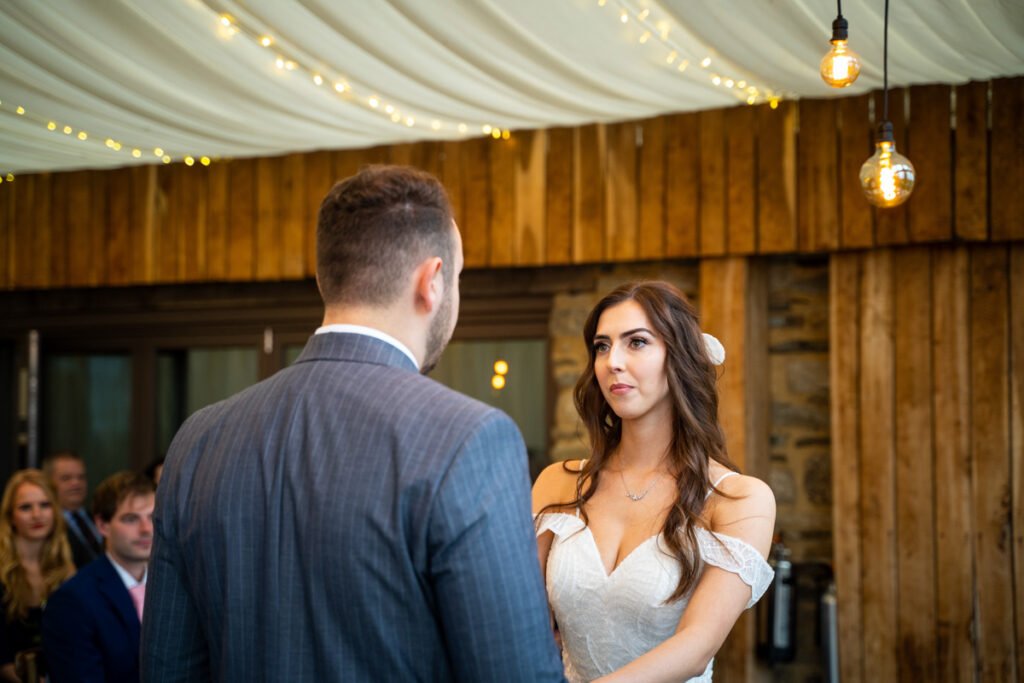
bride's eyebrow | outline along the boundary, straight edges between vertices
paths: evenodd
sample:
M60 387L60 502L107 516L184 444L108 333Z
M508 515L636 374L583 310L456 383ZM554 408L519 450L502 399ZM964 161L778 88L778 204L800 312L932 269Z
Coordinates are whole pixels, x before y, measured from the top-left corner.
M626 331L620 334L618 338L626 338L634 335L638 333L646 333L652 336L655 336L653 332L646 328L641 327ZM611 340L610 336L606 334L597 334L592 341L607 340Z

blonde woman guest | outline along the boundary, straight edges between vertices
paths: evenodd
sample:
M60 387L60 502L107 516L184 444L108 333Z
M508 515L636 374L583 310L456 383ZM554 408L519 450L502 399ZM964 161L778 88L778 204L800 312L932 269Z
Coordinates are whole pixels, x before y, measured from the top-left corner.
M765 559L773 533L775 504L771 489L756 478L741 475L729 459L717 415L716 367L725 355L717 341L701 333L693 307L675 287L665 282L640 282L620 286L599 302L585 323L583 337L589 351L589 362L575 389L576 406L591 438L591 455L587 460L553 464L542 473L533 487L539 550L550 605L561 636L566 676L570 681L711 682L713 657L743 611L754 604L773 578Z
M74 573L63 517L58 511L56 499L43 473L39 470L27 469L16 472L7 483L0 505L0 595L4 609L3 618L0 622L0 680L19 682L14 665L15 654L20 651L39 646L41 642L40 623L43 606L50 595Z

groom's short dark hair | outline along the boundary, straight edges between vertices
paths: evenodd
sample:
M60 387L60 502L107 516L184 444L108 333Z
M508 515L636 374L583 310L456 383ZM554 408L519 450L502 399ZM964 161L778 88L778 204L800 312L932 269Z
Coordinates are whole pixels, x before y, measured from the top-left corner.
M356 174L336 184L325 197L319 210L317 230L317 272L321 294L326 304L388 305L396 299L413 268L424 259L439 255L443 259L442 272L446 286L452 283L454 252L451 204L441 183L431 174L410 167L374 165L365 167Z

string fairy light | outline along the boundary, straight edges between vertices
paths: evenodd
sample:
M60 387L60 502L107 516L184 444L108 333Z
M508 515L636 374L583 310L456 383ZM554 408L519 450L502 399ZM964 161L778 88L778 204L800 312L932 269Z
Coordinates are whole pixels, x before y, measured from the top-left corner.
M332 90L344 101L381 116L399 126L429 130L436 132L451 132L463 136L468 135L471 130L482 130L496 139L510 139L503 133L507 130L492 123L465 121L453 122L411 111L395 103L386 101L379 92L365 91L353 84L353 80L341 74L333 73L322 65L314 67L306 63L305 59L289 50L279 33L268 26L254 27L235 16L227 13L218 13L216 17L215 27L219 35L226 40L241 36L259 46L272 51L271 61L279 72L301 72L318 88L329 86L324 92ZM208 11L215 13L214 9L201 2ZM499 131L497 136L492 135L491 130Z
M631 21L635 21L641 29L637 42L641 45L647 45L655 38L665 51L665 64L680 73L686 72L691 63L689 58L679 58L684 54L690 53L696 63L715 87L722 87L733 92L736 97L752 105L761 102L768 102L774 110L784 95L772 88L750 84L747 79L736 75L726 75L725 70L720 64L715 71L710 70L714 61L712 55L706 53L698 62L697 57L670 37L672 25L668 19L653 17L651 8L647 7L639 9L630 0L616 0L614 9L620 23L627 24ZM613 4L605 0L597 0L598 7L609 7Z
M139 159L143 157L142 149L150 146L142 144L130 144L123 141L120 136L106 135L94 135L83 129L65 122L59 122L56 118L43 115L22 105L13 105L0 98L0 112L11 114L36 123L49 132L60 134L73 138L84 144L95 145L98 149L100 146L116 155L123 151L135 159ZM171 163L175 157L165 151L161 146L152 147L155 157L165 164ZM208 160L202 164L207 166L212 162L211 157L205 155L200 158ZM186 159L195 157L183 154L178 156ZM0 172L0 178L4 177Z

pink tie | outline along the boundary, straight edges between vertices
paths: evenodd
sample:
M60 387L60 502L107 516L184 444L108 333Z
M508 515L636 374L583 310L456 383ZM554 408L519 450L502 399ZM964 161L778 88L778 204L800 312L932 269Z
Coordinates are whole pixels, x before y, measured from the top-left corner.
M129 592L136 609L140 622L142 620L145 597L145 584L140 583L129 589Z

